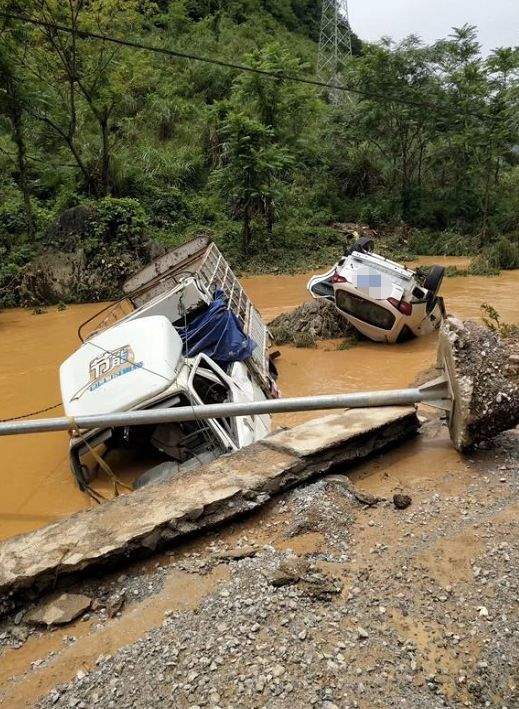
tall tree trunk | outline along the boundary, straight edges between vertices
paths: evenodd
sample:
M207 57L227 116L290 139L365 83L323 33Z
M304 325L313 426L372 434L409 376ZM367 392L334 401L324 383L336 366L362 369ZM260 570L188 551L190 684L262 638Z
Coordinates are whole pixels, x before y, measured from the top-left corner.
M242 254L245 256L249 255L250 251L251 234L250 213L250 209L247 204L244 209L243 216L242 239Z
M22 196L27 223L27 233L32 237L35 233L35 224L29 185L27 164L25 139L23 129L23 119L22 110L18 101L13 97L10 117L12 128L12 134L13 140L16 146L18 174L16 180Z
M101 130L102 148L102 173L101 177L102 183L102 194L105 196L110 193L110 149L109 140L108 119L103 116L99 120Z

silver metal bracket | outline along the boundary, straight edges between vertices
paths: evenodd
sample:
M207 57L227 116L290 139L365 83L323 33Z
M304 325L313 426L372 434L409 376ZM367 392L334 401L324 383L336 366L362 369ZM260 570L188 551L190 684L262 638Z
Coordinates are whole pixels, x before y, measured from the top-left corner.
M452 412L453 402L452 392L449 380L445 372L436 378L425 383L419 387L420 392L424 395L423 403L446 412L449 414Z

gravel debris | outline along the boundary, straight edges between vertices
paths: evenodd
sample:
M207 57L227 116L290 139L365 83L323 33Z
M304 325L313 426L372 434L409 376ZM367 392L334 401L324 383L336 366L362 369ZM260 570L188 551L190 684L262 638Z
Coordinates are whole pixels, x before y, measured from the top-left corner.
M446 707L513 707L519 705L516 672L519 661L517 602L519 595L519 550L516 520L511 512L518 499L519 431L502 435L493 447L474 451L455 473L445 470L417 477L406 485L412 495L412 506L396 511L392 498L403 482L384 475L387 458L378 458L382 502L370 507L343 493L341 486L322 479L279 496L253 517L215 531L148 562L145 570L137 564L107 579L83 581L78 590L94 597L89 638L114 623L114 635L146 600L164 597L167 577L180 571L191 585L209 583L207 594L192 608L172 608L161 614L158 626L143 630L139 638L107 654L103 644L97 661L72 667L70 676L49 689L37 704L43 709L54 707L148 708L169 706L258 708L313 707L319 709L402 706L431 708ZM67 647L79 647L83 639L70 634L62 649L36 659L26 681L49 670ZM14 617L0 628L0 642L17 648L14 632L26 632L23 619L15 626ZM107 611L123 591L124 602L112 619ZM439 427L425 427L424 439L435 443ZM367 494L372 491L358 478L354 487ZM216 580L207 574L218 569L226 572ZM287 536L297 520L301 531Z

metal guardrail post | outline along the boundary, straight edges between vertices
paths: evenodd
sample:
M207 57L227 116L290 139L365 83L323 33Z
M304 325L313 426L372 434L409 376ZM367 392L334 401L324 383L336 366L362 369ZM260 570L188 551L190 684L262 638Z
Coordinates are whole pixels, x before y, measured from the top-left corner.
M64 417L18 421L0 423L0 436L29 433L72 430L87 430L103 428L178 422L225 417L230 417L302 411L312 411L351 408L365 408L387 406L409 405L422 402L448 410L450 409L451 401L448 383L444 377L417 388L352 393L348 394L272 399L241 403L230 403L153 409L96 415L80 416L74 418Z

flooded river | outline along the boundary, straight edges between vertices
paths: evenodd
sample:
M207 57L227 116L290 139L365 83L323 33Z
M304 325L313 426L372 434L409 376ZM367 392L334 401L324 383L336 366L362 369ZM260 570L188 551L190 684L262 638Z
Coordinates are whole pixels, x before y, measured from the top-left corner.
M99 303L69 307L62 312L52 308L40 315L17 309L0 312L0 383L2 391L0 417L4 419L39 410L59 402L58 366L78 345L77 326L100 309ZM78 490L68 467L67 436L64 432L0 438L0 538L31 530L92 504L89 498ZM433 362L436 345L436 334L398 345L384 345L366 342L346 351L338 351L336 342L324 342L314 349L280 348L282 354L277 363L280 373L279 385L285 396L402 387ZM519 322L519 271L504 272L498 277L458 277L445 279L442 289L448 312L464 318L479 318L481 302L491 303L507 321ZM305 287L311 273L291 276L256 276L243 279L244 286L267 320L298 305L309 297ZM284 425L318 415L314 412L308 414L277 415L275 423ZM464 259L421 257L420 263L437 263L464 266ZM98 478L94 487L108 495L112 492L108 481ZM61 407L44 415L62 415Z

